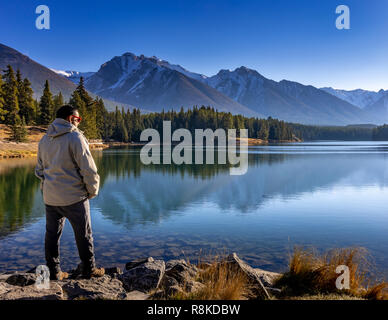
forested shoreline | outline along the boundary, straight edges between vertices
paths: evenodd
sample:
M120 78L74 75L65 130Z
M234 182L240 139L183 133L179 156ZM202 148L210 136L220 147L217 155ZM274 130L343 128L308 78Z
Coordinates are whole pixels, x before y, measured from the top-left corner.
M292 123L290 125L296 135L305 141L322 140L333 140L356 141L369 141L373 140L373 133L374 129L379 127L371 125L359 125L337 126L319 126L296 124ZM388 140L388 134L385 139Z
M64 101L62 94L53 95L50 90L49 81L45 82L43 93L39 100L34 99L30 81L22 76L18 69L16 73L9 65L0 78L0 123L7 125L11 132L11 140L21 142L26 140L27 133L26 126L37 125L46 126L52 122L59 107L66 103L77 107L83 120L79 127L88 139L100 139L104 141L133 142L139 142L142 130L149 128L155 129L161 134L164 121L171 121L172 130L184 127L194 133L194 129L248 129L248 137L268 141L328 140L388 140L388 125L376 127L372 125L362 126L319 126L290 123L269 117L266 119L250 118L225 112L220 112L209 106L195 106L185 110L182 106L179 111L173 110L149 113L142 113L137 107L131 110L117 107L114 111L108 111L105 107L103 99L99 97L92 98L85 88L82 76L80 82L68 101Z
M13 139L20 142L25 136L25 125L47 125L55 118L55 114L58 108L65 103L68 103L78 108L83 120L79 127L89 139L101 139L105 141L113 140L121 142L139 142L141 131L147 128L153 128L162 133L163 121L171 121L172 130L180 128L186 128L192 132L196 129L240 129L245 128L249 130L248 137L266 140L293 140L294 136L291 128L283 121L271 118L265 119L251 118L224 112L220 112L209 106L194 107L185 111L182 106L179 112L173 110L150 113L141 113L140 109L126 110L117 108L110 112L105 108L103 100L98 97L93 99L84 87L84 82L82 76L79 84L71 96L70 100L66 102L61 93L57 95L52 95L48 81L45 84L43 94L39 101L33 99L33 93L30 82L27 78L23 79L19 69L16 74L9 65L2 77L0 96L0 122L9 126L13 134Z

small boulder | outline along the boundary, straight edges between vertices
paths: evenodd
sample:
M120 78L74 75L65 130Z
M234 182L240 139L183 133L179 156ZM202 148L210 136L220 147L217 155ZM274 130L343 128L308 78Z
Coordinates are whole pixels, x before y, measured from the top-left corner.
M166 262L166 271L170 269L176 265L177 264L187 264L185 260L183 259L173 259Z
M125 289L128 291L136 290L147 293L150 290L158 288L159 285L164 275L165 271L165 262L162 260L152 260L153 261L148 261L144 263L131 268L122 274L118 276L118 279L122 281Z
M177 261L173 264L169 264L170 268L166 271L166 275L173 278L177 281L179 285L183 285L188 282L195 278L197 274L197 270L196 266L190 264L190 265L183 260L179 261Z
M144 264L148 262L152 262L155 260L151 257L146 257L148 258L142 258L126 263L125 269L128 270L129 270L138 266Z
M195 265L191 265L184 260L171 260L167 262L165 275L162 280L161 285L164 291L165 296L170 296L179 293L193 293L203 287L203 284L195 280L197 275L198 269Z
M200 282L193 280L189 280L191 281L187 281L184 286L184 291L188 293L194 293L204 288L206 286Z
M63 300L63 293L62 289L59 284L54 282L50 282L50 289L39 289L34 285L24 286L22 287L18 286L8 287L6 292L0 295L0 300Z
M102 276L104 277L79 280L71 280L65 283L62 287L66 295L69 300L77 299L98 300L100 299L109 300L125 299L126 295L126 292L120 280L112 279L107 275Z
M178 290L181 290L178 282L176 279L165 274L162 280L161 279L160 288L162 289L163 293L164 296L168 296L177 293Z
M36 280L36 274L28 273L17 273L10 276L5 280L8 284L16 286L20 286L22 287L31 285L35 284Z

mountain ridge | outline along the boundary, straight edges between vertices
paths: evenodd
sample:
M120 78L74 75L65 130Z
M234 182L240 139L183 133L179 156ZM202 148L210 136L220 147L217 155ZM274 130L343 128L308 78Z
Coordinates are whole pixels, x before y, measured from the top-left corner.
M381 90L376 92L359 89L350 91L335 89L330 87L320 88L285 79L278 82L265 77L256 70L241 66L234 70L222 69L215 75L208 76L190 71L178 64L174 64L154 56L148 57L127 52L120 56L116 56L102 64L97 72L64 71L53 69L49 69L12 48L0 44L0 67L5 68L8 63L16 69L20 69L24 77L29 78L36 96L42 93L44 81L48 78L53 94L60 92L68 99L82 76L85 80L85 87L94 96L101 96L111 110L114 105L135 106L144 111L158 111L170 109L190 108L196 105L213 106L216 110L262 118L271 117L290 122L317 125L347 125L357 123L382 123L388 120L388 91Z
M361 89L347 90L339 89L335 89L331 87L323 87L319 89L326 91L326 92L336 96L339 98L348 102L363 109L366 107L375 103L387 92L382 89L378 91L373 91Z
M6 69L7 65L11 65L15 71L19 69L23 78L28 78L31 83L31 87L34 92L34 98L39 99L43 92L45 81L49 80L50 90L53 95L57 94L61 92L65 100L69 100L71 95L76 88L76 84L65 77L55 72L18 51L10 47L0 43L0 70ZM104 99L104 103L108 109L113 110L116 105L122 106L126 109L129 108L133 108L133 106L126 104L120 104L114 101L108 99ZM90 95L95 98L97 96L93 93Z
M186 70L185 74L176 70L184 68L177 65L171 65L166 61L153 57L137 56L131 53L127 53L115 57L101 65L99 70L85 81L85 87L92 92L107 98L117 101L139 106L139 107L153 111L159 111L162 109L178 109L183 106L185 109L190 108L195 105L209 105L221 111L230 112L234 114L239 113L250 116L262 116L219 92L213 88L200 81L188 76L189 71ZM195 77L198 78L197 73Z

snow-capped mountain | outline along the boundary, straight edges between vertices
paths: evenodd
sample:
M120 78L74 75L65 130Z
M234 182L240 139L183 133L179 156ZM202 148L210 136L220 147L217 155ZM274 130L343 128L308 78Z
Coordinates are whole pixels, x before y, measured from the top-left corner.
M56 73L67 78L73 82L73 83L78 84L80 80L80 77L82 77L85 79L86 79L93 75L96 72L88 72L70 71L65 71L53 69L49 69Z
M190 72L178 65L173 65L156 57L146 57L143 55L137 56L132 53L126 53L121 56L117 56L102 65L98 71L85 80L85 87L90 91L100 96L116 101L133 105L145 109L153 111L158 111L172 109L178 109L182 106L186 109L198 105L212 106L220 111L226 111L235 114L243 114L253 116L262 116L221 93L215 89L202 82L207 77Z
M325 87L321 89L337 97L350 103L363 109L364 108L377 102L385 93L385 91L381 89L381 90L377 92L360 89L352 90L347 91L347 90L336 89L329 87Z
M54 71L77 83L82 75L85 79L85 87L91 92L105 98L122 103L133 105L146 110L157 111L172 109L178 109L182 106L186 109L196 105L212 106L220 111L226 111L236 114L242 114L247 116L272 117L287 121L309 124L338 125L360 123L377 123L388 121L388 113L386 119L381 118L377 111L382 109L386 100L381 100L385 94L383 90L376 92L361 90L346 91L329 88L319 89L315 87L286 80L277 82L266 78L255 70L243 66L233 70L221 70L214 76L208 76L190 71L177 64L173 64L154 56L148 57L131 53L126 53L121 56L117 56L102 64L98 72Z
M224 94L255 111L266 116L275 117L289 121L313 124L340 124L361 123L371 120L369 116L359 108L330 94L311 86L306 86L299 83L285 80L278 82L268 79L263 76L256 71L243 66L232 71L230 70L222 70L216 75L202 80Z
M199 81L203 81L207 79L207 76L189 71L179 65L171 64L167 61L156 58L158 57L153 56L152 58L156 60L157 60L157 64L165 67L179 72L189 77Z
M230 70L220 70L217 75L203 79L207 84L215 88L219 91L225 94L231 98L237 101L242 101L246 100L246 96L249 95L250 91L259 89L260 90L263 86L265 78L256 71L249 69L245 67L240 67L233 72ZM258 96L261 92L257 92Z

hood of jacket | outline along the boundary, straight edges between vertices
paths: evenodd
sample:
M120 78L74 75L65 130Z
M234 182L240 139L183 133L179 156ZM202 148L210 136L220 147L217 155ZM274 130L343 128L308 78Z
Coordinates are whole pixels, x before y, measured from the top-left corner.
M70 132L79 130L76 127L69 122L65 120L60 118L56 118L48 127L46 135L47 134L49 137L54 138Z

